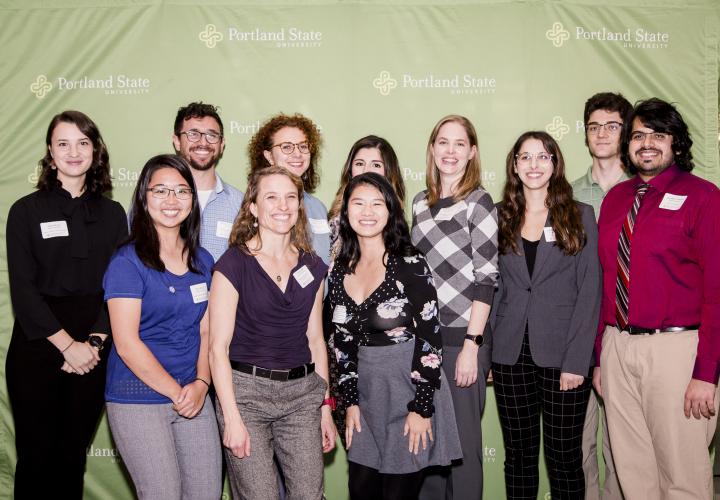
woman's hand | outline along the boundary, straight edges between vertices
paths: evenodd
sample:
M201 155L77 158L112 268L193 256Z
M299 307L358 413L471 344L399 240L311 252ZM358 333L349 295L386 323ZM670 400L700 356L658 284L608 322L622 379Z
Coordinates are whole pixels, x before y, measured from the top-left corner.
M478 347L473 343L471 341L465 340L465 344L457 357L455 369L455 382L458 387L468 387L476 382L478 372L477 355Z
M225 421L225 425L224 429L222 442L224 446L230 450L234 456L241 459L249 456L251 451L250 438L249 434L241 418L240 418L229 421Z
M86 342L81 342L73 341L71 345L62 353L65 361L75 373L81 375L89 373L97 364L100 360L100 356L97 350L92 347Z
M203 407L208 388L206 384L199 380L195 380L184 386L183 386L177 399L174 403L172 407L179 415L188 418L193 418L200 412Z
M419 447L421 443L423 450L427 449L428 439L433 442L433 438L431 424L431 418L425 418L414 412L409 412L405 421L403 436L409 436L409 451L417 456L420 450Z
M330 406L324 404L321 408L321 424L322 442L323 452L326 453L335 448L337 436L337 430L333 420Z
M565 391L574 389L580 386L584 381L584 377L582 376L570 373L562 372L560 376L560 390Z
M345 428L346 446L348 450L351 446L353 433L354 431L361 432L360 417L360 410L358 405L353 405L348 407L346 411L346 423Z

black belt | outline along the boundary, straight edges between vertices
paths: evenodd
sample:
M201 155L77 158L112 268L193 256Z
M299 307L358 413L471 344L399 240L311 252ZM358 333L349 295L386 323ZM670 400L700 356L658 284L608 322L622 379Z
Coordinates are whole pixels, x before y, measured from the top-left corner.
M231 367L238 371L260 377L278 381L284 381L302 378L315 372L315 363L309 363L287 370L276 370L268 369L246 363L230 360Z
M692 326L676 327L667 327L655 329L647 328L643 328L631 326L628 326L621 330L626 332L631 335L651 335L659 333L669 333L685 331L692 330L698 330L700 325L690 325Z

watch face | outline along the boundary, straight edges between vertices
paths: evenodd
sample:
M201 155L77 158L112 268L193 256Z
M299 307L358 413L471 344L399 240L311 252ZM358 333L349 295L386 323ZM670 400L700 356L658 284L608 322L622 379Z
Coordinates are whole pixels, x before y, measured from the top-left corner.
M101 337L100 337L96 335L90 335L88 339L88 343L93 347L97 349L102 349L104 343Z
M483 335L477 335L474 340L474 341L476 345L481 346L483 345L484 339Z

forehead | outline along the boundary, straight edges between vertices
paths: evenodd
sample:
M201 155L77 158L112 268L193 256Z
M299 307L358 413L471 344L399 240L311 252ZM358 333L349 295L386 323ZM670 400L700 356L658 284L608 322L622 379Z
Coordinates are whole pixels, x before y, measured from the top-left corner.
M205 131L212 131L219 132L220 128L219 124L215 118L208 116L199 118L197 117L192 117L188 119L183 121L182 131L196 130L204 132Z
M366 147L358 150L354 155L353 160L378 161L382 162L383 160L381 153L379 149L375 147Z
M187 185L187 183L181 174L173 168L165 167L157 170L152 174L150 181L150 185L154 185L161 184L173 186L174 185Z
M538 139L533 138L529 138L524 141L520 146L519 150L522 154L522 152L528 152L532 153L539 152L547 152L542 142Z
M88 138L85 134L80 131L76 124L68 122L59 122L54 128L52 134L52 140L67 139L77 139Z
M588 122L605 123L612 121L620 123L624 122L619 112L615 111L611 111L600 109L594 111L590 114L588 118Z
M635 118L632 123L632 131L654 132L653 131L655 130L645 125L639 118Z
M291 142L296 143L305 142L307 139L305 133L300 129L296 127L291 127L287 126L280 129L274 133L272 138L274 143Z
M350 197L352 199L358 198L367 199L378 199L385 200L382 194L376 187L366 184L361 184L356 186L352 193Z
M469 137L467 132L465 128L460 124L456 122L451 121L446 123L442 125L438 131L438 138L442 137L449 139L460 139L468 141Z
M297 193L298 191L295 185L288 176L279 174L275 174L262 177L258 185L258 193L261 195L268 192L279 192L284 193L293 192Z

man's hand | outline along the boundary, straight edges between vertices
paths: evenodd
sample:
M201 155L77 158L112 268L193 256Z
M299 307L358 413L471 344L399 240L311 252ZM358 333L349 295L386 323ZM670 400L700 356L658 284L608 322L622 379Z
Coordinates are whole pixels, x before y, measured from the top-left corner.
M686 418L690 418L691 413L696 419L700 419L701 415L708 419L715 415L714 401L715 399L716 386L711 383L696 379L691 379L685 393L684 404L684 411Z

